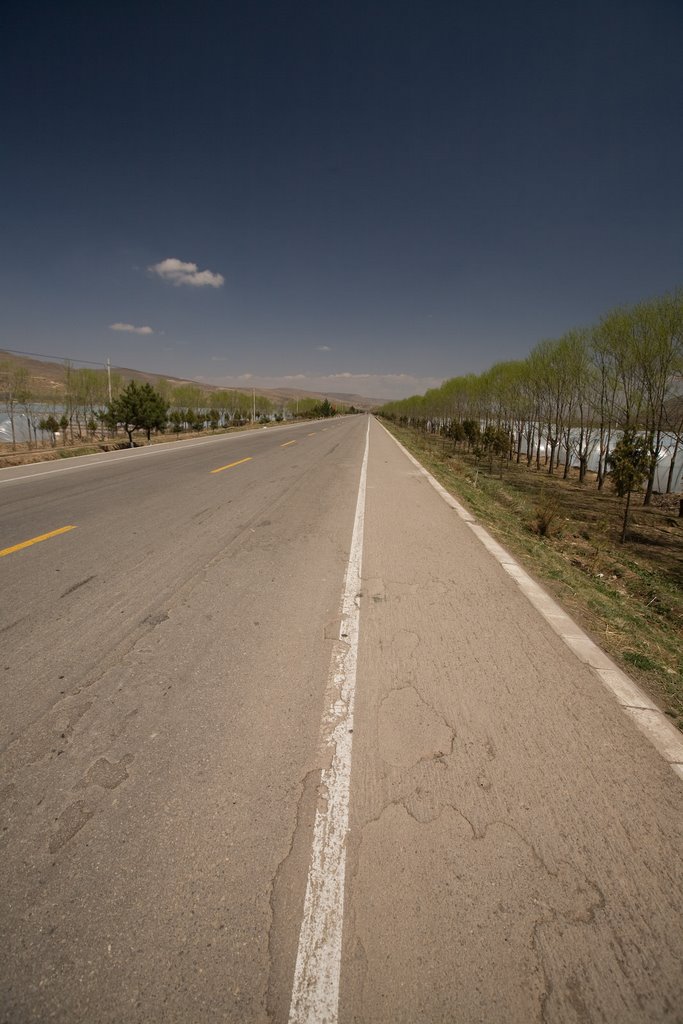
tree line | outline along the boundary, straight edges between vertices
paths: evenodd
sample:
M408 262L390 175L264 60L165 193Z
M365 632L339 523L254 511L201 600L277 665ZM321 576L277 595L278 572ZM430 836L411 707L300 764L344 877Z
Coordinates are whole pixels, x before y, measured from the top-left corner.
M54 445L105 439L133 420L139 420L145 410L144 421L134 428L146 431L170 431L177 434L238 426L252 421L265 423L286 418L309 418L336 414L337 410L326 400L303 398L277 402L264 395L233 390L210 390L191 383L175 384L161 377L154 385L125 380L119 373L87 368L75 368L67 364L63 385L36 379L20 361L9 358L0 362L0 409L5 412L9 422L13 448L17 445L20 421L26 427L28 447L38 447L46 435Z
M601 490L610 471L615 475L615 458L623 466L625 457L635 474L631 487L644 486L644 503L649 505L654 488L657 466L667 444L671 459L666 488L672 490L674 468L683 436L683 289L648 301L610 311L593 327L571 330L559 338L540 341L524 359L496 363L482 374L453 377L422 395L388 403L378 411L391 421L429 431L437 431L472 446L477 445L552 475L560 470L566 479L573 464L577 466L581 482L585 482L590 461L597 463L596 485Z

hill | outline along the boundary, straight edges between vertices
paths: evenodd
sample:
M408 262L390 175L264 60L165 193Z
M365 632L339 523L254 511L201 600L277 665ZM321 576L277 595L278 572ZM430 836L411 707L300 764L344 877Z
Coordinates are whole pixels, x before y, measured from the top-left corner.
M41 356L16 353L8 350L0 350L0 362L7 360L26 369L34 382L37 390L48 394L60 392L64 390L68 364ZM326 398L333 404L352 405L359 409L366 411L383 405L383 399L375 399L353 394L314 391L292 388L257 388L257 392L277 403L306 398L313 398L321 401ZM183 378L125 367L111 366L111 372L118 375L127 381L132 380L147 382L156 387L162 380L173 386L184 384L192 384L200 387L207 392L222 391L251 391L250 387L237 388L223 387L191 378ZM80 365L75 361L71 365L76 368Z

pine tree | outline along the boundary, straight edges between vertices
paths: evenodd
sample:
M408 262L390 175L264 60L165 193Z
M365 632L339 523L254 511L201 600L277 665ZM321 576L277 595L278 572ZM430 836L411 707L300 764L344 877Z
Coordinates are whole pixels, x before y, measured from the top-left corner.
M130 447L134 447L133 432L142 429L146 431L148 442L151 438L152 429L163 431L166 425L168 407L163 397L147 382L141 385L133 380L109 406L109 415L111 422L121 425L128 435Z

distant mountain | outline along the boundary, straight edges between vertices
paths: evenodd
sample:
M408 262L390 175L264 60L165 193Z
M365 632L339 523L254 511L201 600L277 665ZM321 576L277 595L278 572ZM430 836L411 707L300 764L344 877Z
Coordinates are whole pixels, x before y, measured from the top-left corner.
M45 357L21 355L0 349L0 363L7 360L26 368L41 391L58 393L64 389L67 369L64 362L51 361ZM385 401L353 394L311 391L293 388L257 388L257 393L269 398L275 402L283 402L298 398L328 399L332 404L352 405L361 410L366 411L380 407ZM127 380L134 380L148 382L155 386L161 379L173 385L194 384L208 392L217 391L233 391L250 392L251 388L247 386L240 388L221 387L193 379L182 378L123 367L112 366L111 371ZM74 362L73 366L77 368L78 364Z

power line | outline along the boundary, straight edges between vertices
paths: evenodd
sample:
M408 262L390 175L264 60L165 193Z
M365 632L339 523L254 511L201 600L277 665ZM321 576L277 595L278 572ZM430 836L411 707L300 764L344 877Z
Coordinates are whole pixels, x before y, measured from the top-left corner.
M98 366L106 368L107 364L103 362L99 362L82 359L73 359L72 357L51 355L40 353L4 348L3 351L13 355L23 355L40 358L47 359L51 361L60 361L67 362L84 363L88 365Z

